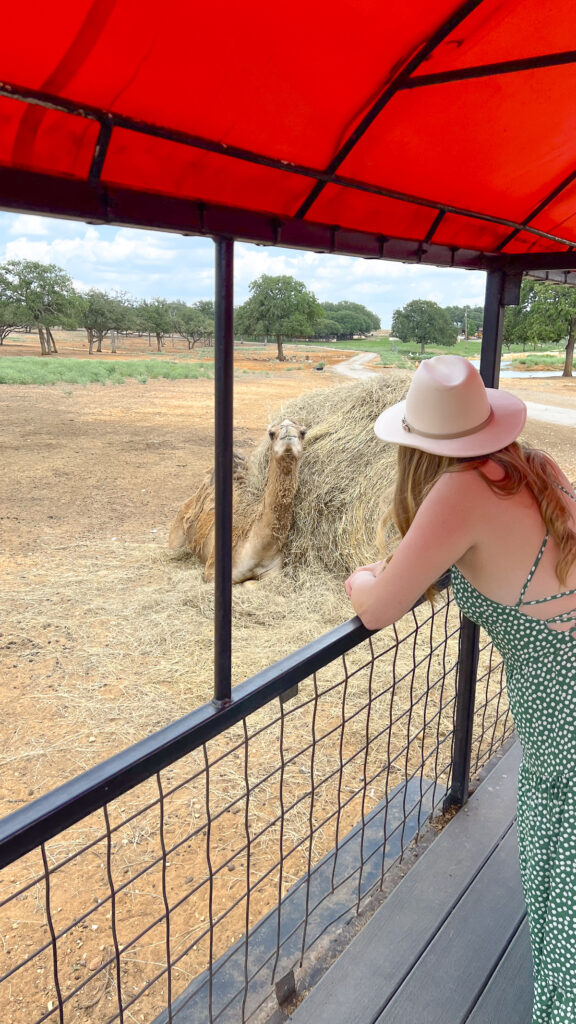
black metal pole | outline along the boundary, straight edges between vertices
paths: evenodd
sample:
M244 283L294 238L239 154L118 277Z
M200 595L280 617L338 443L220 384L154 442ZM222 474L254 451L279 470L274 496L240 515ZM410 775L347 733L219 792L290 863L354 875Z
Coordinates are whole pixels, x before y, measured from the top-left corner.
M468 797L474 718L476 683L479 649L479 627L466 617L462 615L459 649L451 786L444 801L444 810L464 804ZM487 275L480 366L480 372L486 387L498 388L500 367L505 291L507 279L504 271L490 271Z
M504 307L503 301L506 278L505 271L495 270L487 273L485 296L484 316L480 363L480 373L486 387L498 388L501 356Z
M456 704L454 734L452 757L452 774L450 788L445 798L443 806L444 811L455 806L462 806L468 798L475 701L476 681L479 651L479 627L463 615L459 641L459 655L456 688Z
M232 545L233 416L233 270L234 260L233 239L218 237L215 241L215 511L215 607L214 630L214 702L219 708L231 700L232 585L231 563Z

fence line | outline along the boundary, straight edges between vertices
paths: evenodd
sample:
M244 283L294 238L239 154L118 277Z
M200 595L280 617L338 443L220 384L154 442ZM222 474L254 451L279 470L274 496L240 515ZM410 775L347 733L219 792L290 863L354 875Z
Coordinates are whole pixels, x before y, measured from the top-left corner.
M447 591L437 607L420 606L390 629L372 635L354 619L235 688L232 701L221 709L208 704L0 822L0 935L5 953L0 990L11 1024L40 1024L44 1021L151 1022L158 1024L231 1024L250 1019L275 990L281 998L290 991L295 965L350 912L358 913L429 818L440 807L451 782L458 669L459 615ZM502 687L502 665L489 643L483 643L480 654L472 770L477 771L512 730Z

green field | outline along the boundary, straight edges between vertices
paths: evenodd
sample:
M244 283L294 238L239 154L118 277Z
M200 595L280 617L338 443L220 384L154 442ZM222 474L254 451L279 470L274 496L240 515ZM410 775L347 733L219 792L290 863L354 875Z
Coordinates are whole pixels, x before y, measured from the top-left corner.
M411 345L385 337L374 337L364 339L357 339L347 342L330 342L328 346L347 350L370 351L379 353L382 365L409 368L413 368L415 363L423 359L442 354L457 354L469 357L480 357L481 339L458 342L455 346L445 347L427 345L424 356L420 354L418 345Z
M558 354L559 355L546 353L542 354L534 353L528 354L514 359L511 368L526 370L543 367L550 370L562 370L565 363L565 356L563 351ZM503 359L507 358L504 354Z
M83 359L63 358L54 359L38 357L5 357L0 360L0 384L27 385L52 385L63 383L86 385L92 383L121 383L128 379L134 379L140 382L145 382L149 379L188 379L209 378L213 376L212 368L200 363L178 362L158 362L151 360L99 361L91 361Z

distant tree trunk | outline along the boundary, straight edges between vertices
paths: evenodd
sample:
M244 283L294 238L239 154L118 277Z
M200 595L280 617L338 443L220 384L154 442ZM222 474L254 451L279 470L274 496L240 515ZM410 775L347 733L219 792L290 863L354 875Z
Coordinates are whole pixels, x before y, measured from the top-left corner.
M278 361L285 361L285 357L283 351L282 336L277 334L276 338L278 353L277 355Z
M572 317L570 320L570 324L568 340L565 349L565 362L562 375L564 377L572 377L574 348L575 339L574 335L575 323L576 318Z
M37 326L42 356L50 354L50 349L49 344L46 337L43 325L42 326L39 322Z
M161 353L162 347L163 336L161 332L156 332L157 347L157 351Z
M96 331L97 341L97 352L99 353L103 352L102 351L103 331Z
M112 354L117 353L117 346L118 336L116 331L112 330L110 333L111 346L111 350Z
M425 353L425 346L426 342L425 341L421 341L420 346L420 355L424 355Z
M49 352L52 351L57 354L57 350L52 332L51 331L50 327L46 327L46 333Z
M95 342L94 333L92 329L86 328L88 342L89 350L89 356L93 355L93 347Z

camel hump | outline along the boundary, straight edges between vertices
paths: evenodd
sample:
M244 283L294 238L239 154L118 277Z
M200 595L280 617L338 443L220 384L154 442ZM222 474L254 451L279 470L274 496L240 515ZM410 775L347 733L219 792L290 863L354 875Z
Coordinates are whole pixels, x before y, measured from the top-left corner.
M248 470L248 460L242 453L236 450L233 450L233 477L235 482L242 483L246 478ZM214 487L215 481L215 467L210 472L208 477L210 485Z

